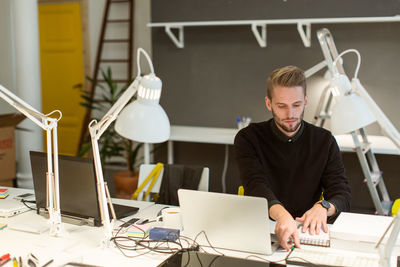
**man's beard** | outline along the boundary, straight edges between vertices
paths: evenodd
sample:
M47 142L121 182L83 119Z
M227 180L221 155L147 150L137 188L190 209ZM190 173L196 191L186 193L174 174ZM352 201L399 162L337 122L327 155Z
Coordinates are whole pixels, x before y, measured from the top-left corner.
M304 109L299 118L287 118L284 120L292 120L297 119L298 121L296 124L291 127L284 124L282 120L277 116L273 109L272 108L272 112L275 123L281 127L284 131L289 132L293 132L297 131L300 126L303 119L304 113Z

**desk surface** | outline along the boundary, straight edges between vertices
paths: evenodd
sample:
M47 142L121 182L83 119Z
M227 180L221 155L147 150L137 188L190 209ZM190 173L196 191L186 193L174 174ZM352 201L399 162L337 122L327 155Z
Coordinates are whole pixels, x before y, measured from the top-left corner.
M78 226L64 223L64 226L68 233L65 237L60 238L50 237L47 232L40 234L35 234L12 230L7 227L0 231L1 242L0 245L0 254L10 253L12 257L17 256L25 257L31 252L40 259L48 259L53 258L55 262L49 266L61 266L67 262L71 261L101 266L157 266L170 255L146 251L131 251L127 252L132 258L123 256L121 252L112 244L111 248L103 249L99 247L100 241L103 236L103 229L100 227ZM112 200L121 204L127 204L139 207L139 212L131 217L137 217L151 219L155 218L160 210L166 206L162 205L155 205L154 203L116 199ZM22 214L8 218L0 218L0 223L7 223L9 226L16 223L27 223L33 225L47 225L47 220L41 216L37 215L35 211L29 211ZM273 261L278 261L284 259L288 252L275 250L271 256L262 256L258 255L258 260L263 259ZM251 254L219 249L218 251L222 252L228 256L245 258ZM10 194L9 198L22 193L31 192L33 190L9 188ZM215 254L211 248L204 248L207 252ZM12 262L8 262L6 267L12 266Z
M234 139L239 129L229 128L203 127L185 126L172 125L171 130L170 141L195 142L201 143L224 144L232 145L234 143ZM400 155L400 152L390 139L384 136L377 136L369 135L368 138L374 152L378 154L389 154ZM342 152L354 152L354 144L351 135L337 135L335 137Z

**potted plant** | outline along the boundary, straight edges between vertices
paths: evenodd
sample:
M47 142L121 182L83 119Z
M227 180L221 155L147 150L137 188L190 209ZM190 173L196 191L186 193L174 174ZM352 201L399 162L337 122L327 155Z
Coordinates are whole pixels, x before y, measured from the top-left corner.
M103 168L108 165L126 165L126 171L114 172L114 179L117 191L117 197L124 198L129 198L136 189L138 181L138 173L137 169L138 163L138 152L143 144L134 142L122 137L115 131L113 122L102 135L99 140L99 147L101 160ZM111 68L107 68L107 71L100 70L105 83L97 83L96 85L100 90L96 92L95 96L92 100L89 96L89 92L82 90L81 96L83 100L81 105L92 111L92 119L98 120L112 107L129 85L128 84L119 88L117 83L113 81ZM91 150L91 145L90 136L87 136L87 139L78 154L78 156L82 156ZM87 78L92 82L93 78Z

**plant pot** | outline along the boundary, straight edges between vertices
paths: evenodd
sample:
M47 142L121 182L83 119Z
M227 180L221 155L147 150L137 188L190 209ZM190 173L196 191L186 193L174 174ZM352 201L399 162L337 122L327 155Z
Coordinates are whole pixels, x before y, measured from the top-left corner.
M135 172L132 176L129 171L121 171L119 172L115 172L113 176L115 182L115 186L117 191L117 198L119 198L130 199L132 195L135 191L137 189L138 183L138 172Z

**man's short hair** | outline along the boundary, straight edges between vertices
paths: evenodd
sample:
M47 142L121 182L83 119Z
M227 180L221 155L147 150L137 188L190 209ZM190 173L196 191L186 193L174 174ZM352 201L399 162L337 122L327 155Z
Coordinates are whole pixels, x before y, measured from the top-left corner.
M306 95L306 78L303 70L295 66L287 66L274 70L270 75L267 80L267 97L272 100L272 92L274 88L278 86L289 87L298 86L302 87L304 91L304 95Z

